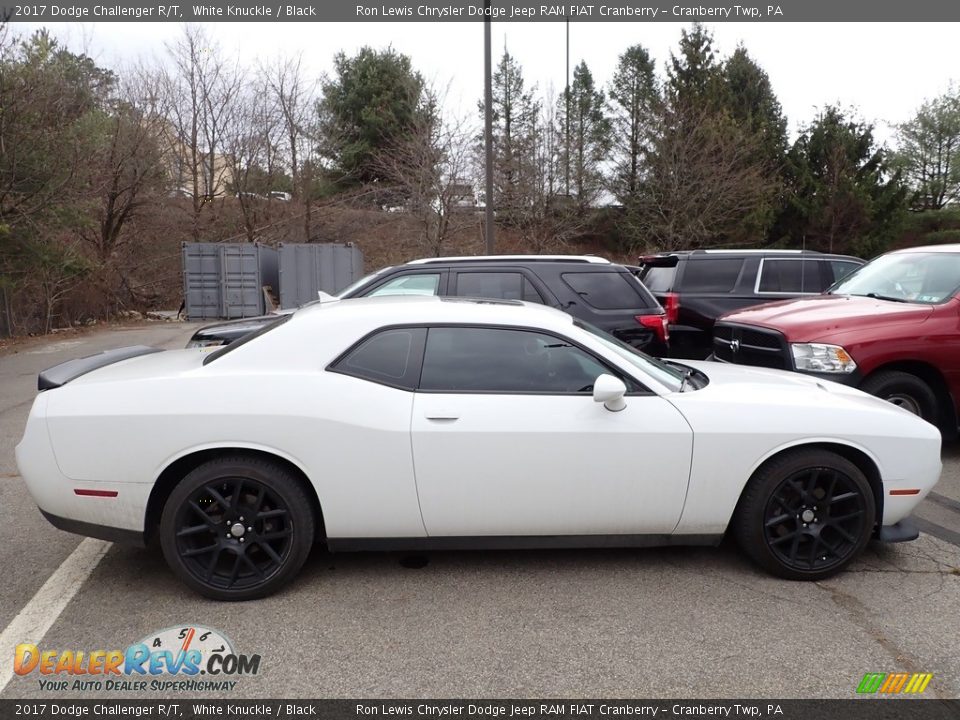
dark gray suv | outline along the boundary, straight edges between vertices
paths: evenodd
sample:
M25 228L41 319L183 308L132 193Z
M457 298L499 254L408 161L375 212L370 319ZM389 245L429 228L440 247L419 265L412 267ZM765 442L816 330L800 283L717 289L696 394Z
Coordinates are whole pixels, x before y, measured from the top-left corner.
M708 250L678 251L640 257L639 277L666 310L671 340L670 356L677 358L703 359L712 352L713 326L719 316L732 311L769 302L796 298L820 293L863 264L863 260L855 257L807 251L766 249L762 250Z
M555 307L608 332L624 342L653 355L664 356L668 353L668 332L665 312L656 299L630 269L596 256L523 256L517 255L438 258L416 260L403 265L385 268L365 277L337 293L339 299L385 295L430 295L521 300ZM226 344L276 319L278 314L228 321L200 328L192 337L188 347L219 345Z

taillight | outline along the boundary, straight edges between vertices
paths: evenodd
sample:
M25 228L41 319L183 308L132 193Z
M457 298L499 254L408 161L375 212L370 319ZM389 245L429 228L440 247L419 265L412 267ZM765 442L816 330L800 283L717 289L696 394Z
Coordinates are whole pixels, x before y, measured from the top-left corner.
M658 314L654 315L639 315L635 316L635 320L643 327L653 330L659 340L665 343L669 341L669 332L667 319L665 315Z
M676 324L679 316L680 300L678 293L670 292L665 295L664 307L666 314L666 319L668 324Z

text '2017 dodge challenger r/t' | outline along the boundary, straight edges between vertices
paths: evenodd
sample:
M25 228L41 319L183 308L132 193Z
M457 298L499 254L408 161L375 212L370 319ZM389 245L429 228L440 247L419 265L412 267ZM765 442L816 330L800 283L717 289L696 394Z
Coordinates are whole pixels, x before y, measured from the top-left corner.
M157 539L172 570L195 591L217 599L248 599L271 593L296 575L316 540L331 550L713 544L730 530L748 556L765 570L789 579L820 579L838 571L857 556L872 537L892 542L917 537L906 517L939 479L941 435L933 425L899 408L849 387L784 372L702 362L657 361L563 311L513 301L404 297L347 300L310 306L216 351L126 348L62 364L44 372L16 457L21 473L42 513L57 527L91 536L145 543Z

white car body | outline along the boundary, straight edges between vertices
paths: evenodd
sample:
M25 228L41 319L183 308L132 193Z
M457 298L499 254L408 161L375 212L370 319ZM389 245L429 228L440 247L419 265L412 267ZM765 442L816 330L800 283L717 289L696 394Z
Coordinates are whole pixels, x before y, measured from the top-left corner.
M789 448L812 445L840 448L871 463L883 489L877 525L892 526L905 518L940 478L940 436L935 427L904 411L857 390L789 373L710 363L690 363L710 378L705 388L680 390L619 355L560 311L533 305L407 297L352 300L308 306L261 336L212 353L196 349L172 350L130 358L91 371L37 396L16 454L20 471L39 508L57 525L92 535L143 540L157 521L151 495L163 474L198 453L226 448L259 451L293 464L309 481L321 509L325 535L332 548L359 549L389 538L416 548L443 539L486 538L489 546L507 538L581 538L572 544L622 544L703 542L718 539L726 530L747 481L765 461ZM464 325L531 329L568 339L650 390L625 396L626 408L614 413L587 394L446 393L405 390L327 370L328 365L370 332L392 325Z

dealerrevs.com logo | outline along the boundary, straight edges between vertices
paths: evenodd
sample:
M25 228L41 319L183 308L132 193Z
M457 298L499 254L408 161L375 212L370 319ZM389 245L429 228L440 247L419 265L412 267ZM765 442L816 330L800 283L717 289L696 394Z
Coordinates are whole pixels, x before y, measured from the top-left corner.
M855 691L859 694L918 694L924 692L934 675L930 673L870 673L866 673Z
M22 643L16 646L14 654L14 673L19 676L38 675L39 689L49 691L183 691L192 692L215 691L233 691L242 676L256 675L260 670L260 654L237 654L229 639L217 630L196 625L186 625L166 629L149 635L123 650L62 650L41 648L31 643Z

